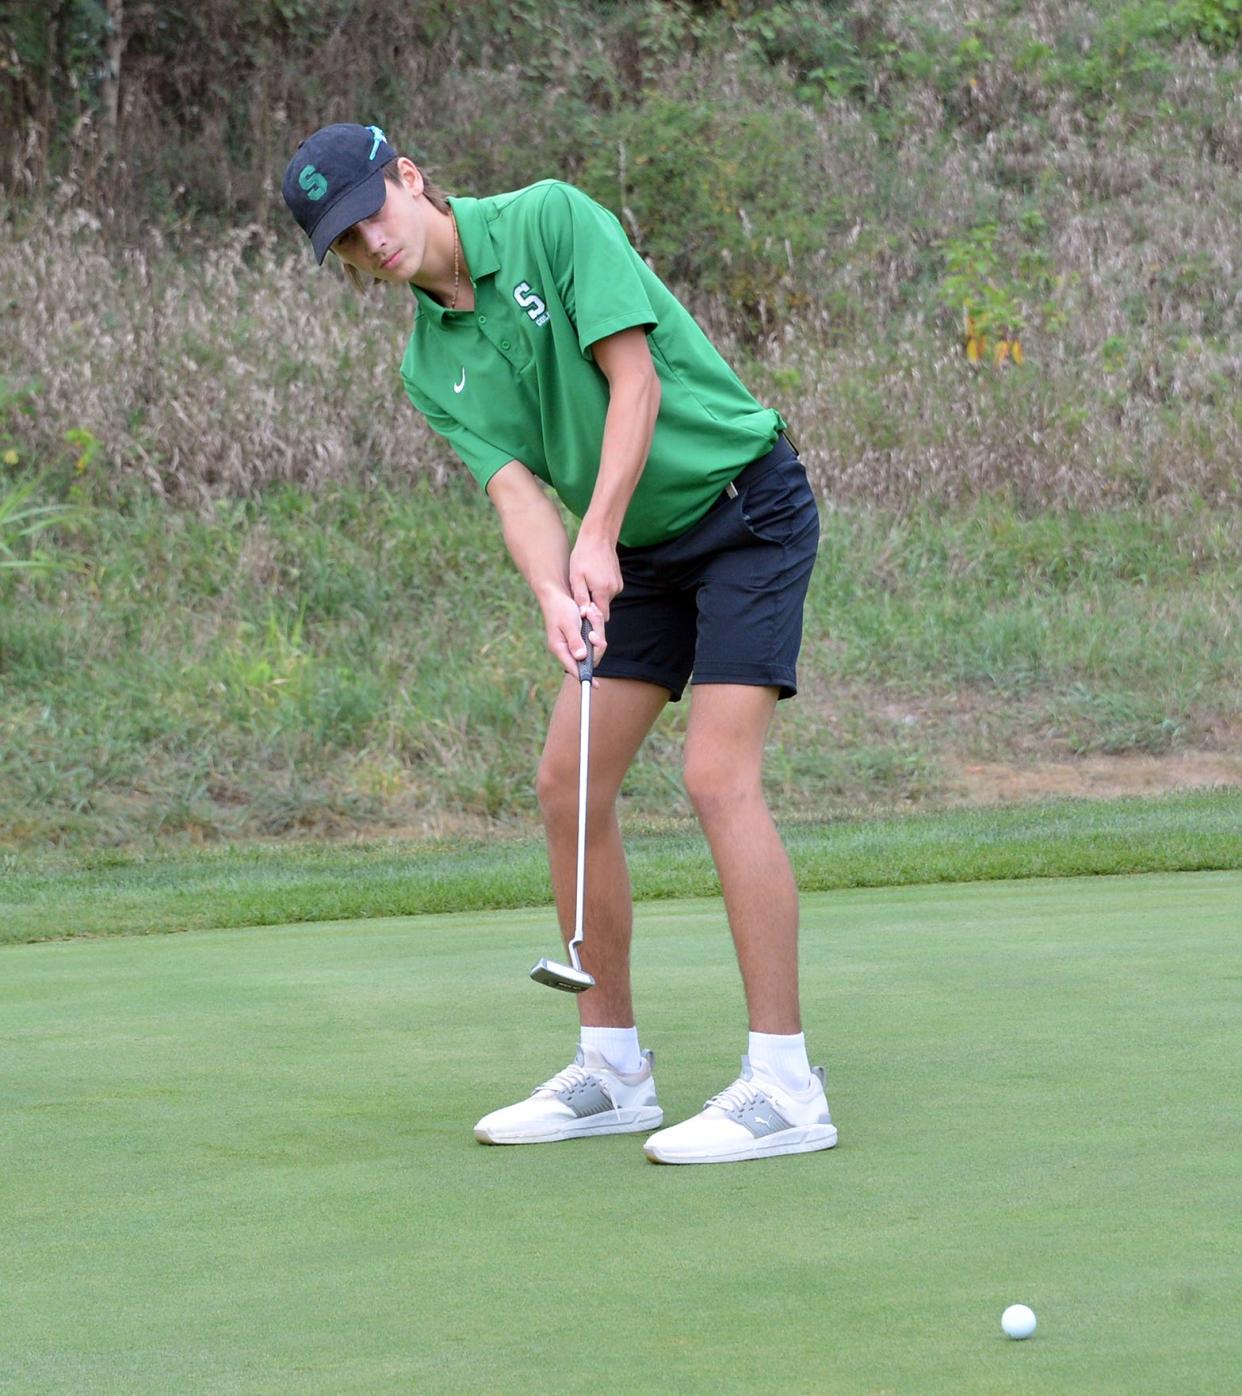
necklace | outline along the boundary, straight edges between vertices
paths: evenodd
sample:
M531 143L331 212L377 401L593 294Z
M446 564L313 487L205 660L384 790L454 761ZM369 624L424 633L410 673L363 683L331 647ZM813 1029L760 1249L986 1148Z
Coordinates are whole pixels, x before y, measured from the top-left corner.
M451 311L456 309L459 295L460 267L459 258L459 245L458 232L455 217L450 208L450 217L453 229L454 276L453 295L448 307Z

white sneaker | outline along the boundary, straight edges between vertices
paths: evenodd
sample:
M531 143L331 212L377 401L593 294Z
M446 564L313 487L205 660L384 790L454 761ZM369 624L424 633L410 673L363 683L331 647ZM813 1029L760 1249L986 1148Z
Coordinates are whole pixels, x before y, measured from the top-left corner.
M642 1132L659 1128L664 1115L657 1103L651 1051L644 1051L642 1069L634 1074L616 1072L599 1053L579 1047L575 1062L535 1089L528 1099L485 1115L473 1129L478 1142L490 1144L517 1144L551 1142L595 1135Z
M732 1162L830 1149L837 1144L837 1130L832 1124L824 1087L824 1068L815 1067L807 1090L794 1094L765 1074L752 1069L749 1058L742 1057L742 1075L731 1086L709 1100L701 1114L649 1137L643 1148L651 1162L675 1164Z

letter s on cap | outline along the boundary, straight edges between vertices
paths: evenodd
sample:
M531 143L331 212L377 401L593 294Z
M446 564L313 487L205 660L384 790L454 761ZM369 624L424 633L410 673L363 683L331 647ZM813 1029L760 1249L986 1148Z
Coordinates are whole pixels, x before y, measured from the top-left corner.
M298 178L298 184L304 190L311 201L318 201L327 193L328 183L325 177L316 171L314 164L307 164L301 171Z

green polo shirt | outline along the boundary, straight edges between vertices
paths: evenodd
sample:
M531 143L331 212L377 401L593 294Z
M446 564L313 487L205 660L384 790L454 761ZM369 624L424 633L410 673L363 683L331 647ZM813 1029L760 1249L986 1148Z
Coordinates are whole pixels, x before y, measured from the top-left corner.
M450 201L475 289L475 309L453 312L412 284L419 308L400 370L408 395L433 428L449 441L483 488L499 468L516 459L553 488L572 514L583 517L596 483L609 389L589 350L596 341L630 327L643 326L663 392L651 450L619 534L623 544L641 547L677 536L699 520L740 468L770 450L785 423L776 410L764 407L749 393L689 314L631 247L617 219L579 190L559 181L544 181L518 191L483 199L455 198Z

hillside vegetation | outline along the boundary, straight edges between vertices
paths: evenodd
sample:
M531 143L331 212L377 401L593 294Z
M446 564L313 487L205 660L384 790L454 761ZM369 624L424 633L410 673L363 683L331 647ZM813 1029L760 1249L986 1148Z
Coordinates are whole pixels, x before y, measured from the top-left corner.
M1201 748L1237 752L1241 666L1237 513L1242 436L1242 111L1237 0L999 3L549 3L400 5L391 0L141 6L62 0L8 10L11 43L0 63L0 300L0 836L13 842L342 829L389 820L439 833L465 822L528 821L540 718L556 681L485 506L402 398L396 367L412 308L399 292L358 297L330 267L319 271L279 200L278 177L298 138L329 119L374 120L453 192L490 192L554 175L576 181L620 214L637 247L684 297L757 392L790 419L829 514L799 697L781 717L771 779L806 812L949 797L962 762ZM685 809L675 778L676 717L658 731L628 793L643 814Z

